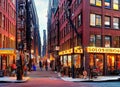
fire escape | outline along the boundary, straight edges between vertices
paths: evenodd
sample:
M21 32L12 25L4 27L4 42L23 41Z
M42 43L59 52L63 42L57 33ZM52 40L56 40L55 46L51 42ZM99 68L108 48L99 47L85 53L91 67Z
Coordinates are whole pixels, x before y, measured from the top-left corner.
M18 52L17 53L17 80L22 80L23 73L24 61L24 57L26 49L26 22L25 24L26 18L26 11L25 7L26 5L26 1L24 0L15 0L17 1L16 8L17 15L16 16L16 48Z

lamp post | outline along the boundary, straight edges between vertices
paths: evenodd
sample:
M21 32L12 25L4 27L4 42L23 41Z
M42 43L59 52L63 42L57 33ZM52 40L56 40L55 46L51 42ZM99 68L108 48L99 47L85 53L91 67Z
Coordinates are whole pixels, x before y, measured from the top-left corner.
M56 52L56 57L55 61L56 59L55 63L56 71L59 72L60 70L60 61L58 53L59 51L59 46L56 46L55 50Z

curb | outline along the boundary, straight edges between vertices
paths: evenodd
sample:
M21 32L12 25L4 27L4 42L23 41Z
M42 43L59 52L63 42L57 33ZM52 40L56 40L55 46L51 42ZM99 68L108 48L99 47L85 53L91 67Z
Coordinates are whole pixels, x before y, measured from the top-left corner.
M23 83L27 82L30 78L31 77L27 77L22 80L15 80L11 79L7 80L4 80L4 77L3 80L0 81L0 83Z

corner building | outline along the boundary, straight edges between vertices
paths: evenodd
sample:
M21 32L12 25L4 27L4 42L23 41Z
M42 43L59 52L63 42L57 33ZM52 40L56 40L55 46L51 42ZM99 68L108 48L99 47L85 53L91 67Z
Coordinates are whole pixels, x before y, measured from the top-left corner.
M15 39L16 33L16 11L15 4L15 0L0 0L0 70L4 70L5 74L6 74L7 66L10 64L15 63L15 41L16 37Z
M75 66L75 73L79 68L84 67L89 73L89 68L91 65L94 69L95 68L99 69L99 75L111 75L118 74L114 71L120 71L120 1L118 0L72 0L71 10L72 14L72 19L73 23L77 29L77 31L79 34L79 36L76 35L75 31L72 30L72 28L68 22L64 13L64 7L67 0L59 0L59 10L60 16L59 14L60 28L60 48L59 55L61 60L61 64L65 67L71 66L72 61L73 62ZM73 59L72 60L72 55L74 55ZM74 46L74 51L73 48L73 44ZM74 31L74 35L73 33ZM72 36L73 34L73 38Z

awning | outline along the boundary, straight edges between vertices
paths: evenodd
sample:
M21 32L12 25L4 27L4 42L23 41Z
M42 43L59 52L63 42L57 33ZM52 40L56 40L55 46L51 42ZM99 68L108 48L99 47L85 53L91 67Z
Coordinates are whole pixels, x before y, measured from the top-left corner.
M15 54L15 50L11 48L0 48L0 56L1 54L14 55Z

